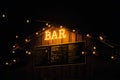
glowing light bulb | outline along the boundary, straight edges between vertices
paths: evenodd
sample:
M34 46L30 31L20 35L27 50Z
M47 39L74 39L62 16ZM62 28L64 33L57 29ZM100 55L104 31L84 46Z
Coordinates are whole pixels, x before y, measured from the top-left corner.
M5 16L5 14L2 14L3 19Z

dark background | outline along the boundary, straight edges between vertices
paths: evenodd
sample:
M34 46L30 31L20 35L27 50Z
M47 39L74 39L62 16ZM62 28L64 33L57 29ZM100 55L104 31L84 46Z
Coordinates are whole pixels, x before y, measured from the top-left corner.
M120 3L116 1L107 2L91 1L75 1L77 2L69 1L34 1L23 1L9 0L5 0L0 2L0 27L1 27L0 32L0 37L1 35L0 42L1 47L0 52L0 54L1 56L9 54L12 46L15 42L15 35L19 35L20 37L24 37L32 31L37 28L40 27L42 27L38 25L42 22L38 22L37 20L41 20L48 21L62 25L66 25L72 28L78 28L81 32L99 34L103 34L109 38L110 40L111 41L116 44L120 44L119 34L120 34L119 28L120 24L119 25L120 19L120 15L119 9ZM30 21L29 25L28 23L27 25L26 21L28 18ZM5 18L4 19L1 15L4 14L5 14Z

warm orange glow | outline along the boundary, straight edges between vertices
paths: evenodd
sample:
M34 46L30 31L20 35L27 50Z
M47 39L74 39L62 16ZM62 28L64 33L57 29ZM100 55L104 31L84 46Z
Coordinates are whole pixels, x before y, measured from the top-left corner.
M50 40L51 38L51 32L47 31L45 33L45 40Z
M47 31L45 33L45 40L58 39L66 38L65 30L64 29L60 29L59 32L58 32L54 30L53 32Z
M64 29L60 29L59 32L59 39L66 38L65 30Z
M50 45L63 44L72 43L75 42L73 43L77 42L81 42L82 41L82 37L81 34L80 34L73 32L75 30L71 31L67 30L69 29L63 28L61 25L59 28L55 28L53 25L51 28L48 28L44 30L42 34L39 38L38 42L36 42L36 44L39 43L38 46L41 45Z
M52 39L57 39L57 33L58 32L54 31L53 30Z

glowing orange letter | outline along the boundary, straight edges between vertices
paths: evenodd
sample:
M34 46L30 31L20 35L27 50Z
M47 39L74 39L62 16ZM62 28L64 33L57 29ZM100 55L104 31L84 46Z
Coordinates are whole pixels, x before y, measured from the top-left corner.
M59 39L64 38L66 38L65 31L64 29L60 29L59 32Z
M56 31L53 31L52 38L53 39L57 39L57 35Z
M51 38L51 32L47 31L45 33L45 40L50 40Z

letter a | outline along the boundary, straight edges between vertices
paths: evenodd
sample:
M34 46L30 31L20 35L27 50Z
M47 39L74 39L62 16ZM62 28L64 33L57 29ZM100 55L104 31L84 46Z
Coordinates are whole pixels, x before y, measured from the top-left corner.
M53 39L57 39L57 35L56 31L53 31L52 38Z

